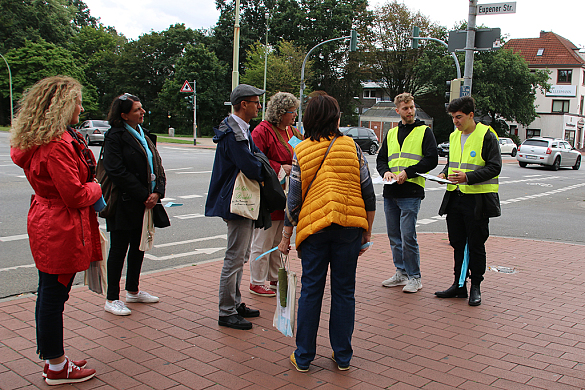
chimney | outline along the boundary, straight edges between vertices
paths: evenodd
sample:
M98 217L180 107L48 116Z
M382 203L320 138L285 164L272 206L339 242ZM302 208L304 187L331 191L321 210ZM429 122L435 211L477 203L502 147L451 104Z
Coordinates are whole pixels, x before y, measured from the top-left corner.
M541 30L540 33L540 38L543 38L546 33L547 35L547 32L543 30Z

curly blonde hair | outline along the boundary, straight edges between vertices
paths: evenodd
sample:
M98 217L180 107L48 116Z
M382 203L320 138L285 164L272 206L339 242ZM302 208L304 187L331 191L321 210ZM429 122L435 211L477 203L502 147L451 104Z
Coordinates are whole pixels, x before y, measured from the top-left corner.
M394 98L394 103L397 108L400 103L409 103L409 102L414 100L414 97L410 94L411 93L405 92L398 95Z
M39 81L24 93L19 103L19 108L11 129L11 146L24 150L36 146L46 145L63 134L70 123L76 107L77 100L81 98L82 85L76 80L67 76L52 76Z
M294 107L295 110L298 109L300 102L295 96L290 93L284 92L278 92L271 97L267 105L266 113L265 118L268 122L276 126L280 123L282 117L290 108Z

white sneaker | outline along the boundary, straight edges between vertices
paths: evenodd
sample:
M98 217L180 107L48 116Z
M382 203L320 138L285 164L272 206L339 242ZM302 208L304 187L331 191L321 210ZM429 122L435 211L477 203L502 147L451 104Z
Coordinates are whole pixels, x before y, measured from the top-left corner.
M402 291L406 293L415 293L419 290L422 289L422 285L421 278L410 278L412 279L408 279L408 281L404 287Z
M385 287L393 287L402 285L406 285L408 280L408 276L403 274L399 272L401 271L397 271L395 275L388 279L383 281L382 284Z
M133 294L128 292L126 294L126 302L129 303L155 303L159 301L159 298L148 293L143 291L139 291L137 294Z
M122 316L129 315L131 314L131 310L125 306L123 302L119 300L116 300L111 302L107 301L106 300L105 307L105 311L111 313L115 315Z

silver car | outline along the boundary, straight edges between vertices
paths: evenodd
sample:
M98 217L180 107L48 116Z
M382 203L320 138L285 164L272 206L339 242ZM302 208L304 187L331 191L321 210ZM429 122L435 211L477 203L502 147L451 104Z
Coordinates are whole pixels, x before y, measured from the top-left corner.
M88 145L90 145L93 143L103 143L104 139L104 134L110 127L109 123L104 120L87 120L82 123L78 128L78 130L82 135L85 139Z
M525 140L518 148L516 158L521 167L525 167L529 164L538 164L551 167L552 170L557 170L561 167L571 167L575 170L579 169L581 161L581 153L570 145L568 142L562 139L543 137L536 137Z

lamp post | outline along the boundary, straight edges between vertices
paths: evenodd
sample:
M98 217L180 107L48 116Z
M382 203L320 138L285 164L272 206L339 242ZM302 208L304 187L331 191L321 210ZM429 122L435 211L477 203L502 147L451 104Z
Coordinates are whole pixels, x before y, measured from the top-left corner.
M10 94L10 100L11 120L11 125L14 117L13 101L12 84L11 71L8 63L4 56L0 55L6 64L6 65L8 69L9 78Z
M239 82L239 51L240 29L240 0L236 0L235 7L235 19L234 32L233 55L233 61L232 84L232 90L238 86Z
M264 75L264 79L263 90L266 91L267 75L267 68L268 46L268 34L270 15L267 11L265 14L266 22L266 28L265 49L265 54ZM266 119L265 118L265 109L266 105L265 103L266 97L266 93L263 94L262 115L262 120Z
M307 60L310 54L318 47L326 43L339 40L346 39L350 39L350 51L355 51L357 43L357 33L355 30L351 30L351 35L342 37L330 39L322 42L316 45L309 51L305 57L303 62L301 71L300 92L299 101L300 99L299 110L299 114L298 121L299 123L298 128L301 134L305 133L303 130L302 117L302 111L304 84L304 73Z

